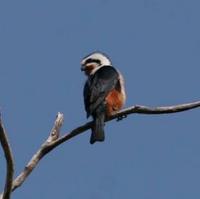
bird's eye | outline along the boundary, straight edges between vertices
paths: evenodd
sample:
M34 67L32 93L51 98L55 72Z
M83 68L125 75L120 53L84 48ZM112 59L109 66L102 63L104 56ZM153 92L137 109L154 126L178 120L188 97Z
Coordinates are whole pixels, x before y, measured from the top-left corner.
M86 64L94 62L93 61L91 58L89 59L87 59L85 63Z

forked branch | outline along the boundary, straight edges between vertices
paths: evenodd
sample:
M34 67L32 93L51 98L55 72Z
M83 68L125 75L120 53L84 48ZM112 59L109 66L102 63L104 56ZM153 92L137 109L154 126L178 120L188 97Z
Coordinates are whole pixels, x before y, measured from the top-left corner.
M81 126L80 126L60 137L59 136L59 132L61 127L63 123L64 117L61 113L58 113L54 126L52 130L48 139L42 144L40 148L33 156L29 162L21 173L13 182L12 191L13 191L20 186L21 186L26 179L37 165L42 158L47 154L58 146L70 139L86 131L92 127L93 123L94 122L89 122ZM151 108L151 107L142 106L138 105L127 108L120 111L116 113L106 120L106 122L107 122L111 120L118 119L119 120L124 118L131 114L167 114L179 112L188 110L200 107L200 101L190 103L172 106L160 107Z

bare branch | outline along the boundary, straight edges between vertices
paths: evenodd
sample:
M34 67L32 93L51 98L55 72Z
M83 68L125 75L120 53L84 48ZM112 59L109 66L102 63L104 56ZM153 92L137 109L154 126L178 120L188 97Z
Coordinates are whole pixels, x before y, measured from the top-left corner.
M0 196L1 199L10 199L11 194L12 190L12 186L14 171L14 162L10 145L9 144L5 129L2 122L1 117L0 120L0 140L4 153L6 159L7 169L6 179L4 189L4 191Z
M47 152L46 150L51 143L59 138L60 130L64 121L64 115L60 113L58 113L53 127L47 140L42 144L40 148L33 156L19 176L17 176L13 183L12 190L13 191L17 188L22 185L22 184L30 174L37 165L38 163Z
M110 121L115 119L120 120L126 117L131 114L167 114L180 112L200 107L200 101L195 102L191 103L177 105L173 106L157 107L153 108L145 106L138 105L127 108L120 111L116 113L106 120L106 122ZM92 122L89 122L84 125L78 127L71 131L72 132L67 133L56 141L51 143L52 144L48 146L47 150L50 151L62 143L82 133L91 128L93 124Z
M61 114L59 112L52 130L48 139L43 143L41 147L31 159L19 176L14 180L12 190L13 191L17 188L22 185L22 184L30 174L44 156L58 146L70 139L84 132L92 127L93 123L94 122L89 122L83 125L76 128L75 129L59 138L59 132L62 125L64 116ZM151 108L151 107L142 106L138 105L127 108L120 111L116 113L106 120L106 122L116 119L120 120L126 117L131 114L166 114L179 112L188 110L200 107L200 101L190 103L172 106L160 107Z
M196 102L183 104L171 106L157 107L153 108L145 106L138 105L130 107L119 112L112 117L112 119L126 115L133 114L133 113L144 114L167 114L181 112L185 111L199 107L200 107L200 101L198 101Z

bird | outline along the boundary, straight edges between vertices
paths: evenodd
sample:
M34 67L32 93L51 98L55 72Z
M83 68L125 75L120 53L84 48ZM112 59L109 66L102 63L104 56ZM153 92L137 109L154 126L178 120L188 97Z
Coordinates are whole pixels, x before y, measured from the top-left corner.
M93 125L91 128L92 131L90 139L90 144L94 144L96 142L103 142L105 139L104 128L105 124L105 120L118 111L124 106L126 99L126 95L124 83L124 79L121 73L113 66L111 61L109 57L105 53L99 52L93 52L83 58L81 62L81 69L85 74L87 78L84 87L83 91L85 110L87 114L88 119L91 115L93 119Z

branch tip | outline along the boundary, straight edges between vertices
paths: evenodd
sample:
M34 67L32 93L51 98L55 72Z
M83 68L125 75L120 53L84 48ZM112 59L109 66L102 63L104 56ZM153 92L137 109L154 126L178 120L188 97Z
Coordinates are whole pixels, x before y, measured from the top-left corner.
M64 122L64 114L63 114L59 112L58 113L56 117L56 121L55 119L54 125L50 133L50 135L47 140L47 143L50 143L57 140L59 138L60 134L60 130Z

